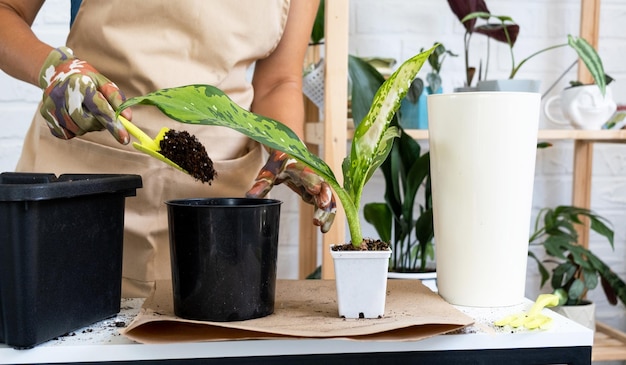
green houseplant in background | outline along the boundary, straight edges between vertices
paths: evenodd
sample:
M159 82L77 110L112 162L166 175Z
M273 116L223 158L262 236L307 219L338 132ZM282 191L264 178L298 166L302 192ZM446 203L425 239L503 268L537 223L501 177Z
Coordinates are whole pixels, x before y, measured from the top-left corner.
M223 126L240 132L270 148L282 151L301 162L325 179L341 202L345 212L351 240L350 244L333 246L337 248L368 251L369 242L364 241L359 216L362 192L366 183L385 160L392 148L394 139L399 136L398 128L390 124L411 83L436 46L405 61L378 89L368 112L355 129L350 152L342 163L343 185L340 185L330 167L316 155L310 152L293 131L278 121L255 114L241 108L226 96L221 90L209 85L191 85L159 90L146 95L128 99L117 112L134 105L154 105L169 117L183 123ZM339 309L340 316L353 317L353 313L360 317L365 311L360 307L369 305L370 299L362 299L346 307L351 308L350 314L342 314L343 301L340 291L340 277L335 257L335 265ZM382 292L383 313L370 314L365 312L365 317L378 317L383 315L386 288L387 256L381 281L384 285ZM368 273L367 269L356 268L345 276L359 281ZM357 293L366 290L371 283L367 282L349 286L356 288ZM387 243L385 251L390 252Z
M428 152L421 154L421 146L401 129L401 137L395 141L392 150L387 159L380 167L385 180L385 202L379 202L369 203L364 206L364 216L367 222L373 225L380 237L390 241L393 249L389 270L400 273L434 272L434 267L428 265L434 259L432 202L430 196L430 176L429 172L430 160ZM423 192L424 202L419 208L417 219L414 214L414 208L419 192Z
M553 289L553 293L559 296L559 306L576 306L589 303L586 299L587 292L594 289L600 284L609 303L615 305L620 301L626 305L626 283L613 272L608 265L589 249L578 244L578 236L575 227L582 224L581 218L586 218L590 220L592 230L606 239L613 249L614 233L606 219L587 209L570 206L558 206L554 208L544 208L540 210L535 221L534 230L529 239L530 247L543 247L548 258L541 259L529 249L529 257L536 261L541 278L541 288L549 281Z
M509 81L514 79L521 67L532 58L547 51L568 46L573 49L589 71L604 96L606 85L606 80L601 59L593 47L585 39L568 35L567 42L548 47L535 52L518 62L515 59L514 46L518 36L520 28L509 15L492 15L484 1L448 0L450 7L465 28L464 48L465 47L466 86L471 86L476 68L469 65L469 50L472 33L482 34L491 39L504 43L508 46L511 62L511 70L508 76ZM487 76L489 57L489 52L486 57L486 63L484 73L481 65L478 77L479 82L486 80ZM480 19L486 23L477 26L476 23ZM488 21L495 18L497 22Z
M431 68L431 71L427 73L426 77L427 89L429 94L439 93L442 87L441 70L444 60L448 57L457 57L458 55L454 53L439 42L434 42L438 45L428 58L428 62ZM420 52L424 51L423 47Z

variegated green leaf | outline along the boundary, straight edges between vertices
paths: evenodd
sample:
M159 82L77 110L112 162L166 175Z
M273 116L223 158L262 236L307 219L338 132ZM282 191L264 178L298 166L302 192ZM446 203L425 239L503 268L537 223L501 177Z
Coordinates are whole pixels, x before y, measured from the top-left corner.
M402 99L406 94L412 82L429 56L437 48L437 43L433 47L407 60L386 80L377 92L368 113L355 130L350 156L346 164L350 166L346 171L351 175L344 178L344 186L355 201L359 201L361 190L371 175L370 167L379 160L384 160L389 151L387 147L386 132L393 117L400 105ZM352 186L346 186L347 181Z
M334 174L327 164L307 149L305 145L292 130L278 121L255 114L240 107L219 89L210 85L190 85L165 89L130 99L121 106L119 111L137 104L152 105L157 107L167 116L182 123L223 126L234 129L271 148L282 151L306 164L327 180L337 181Z
M380 148L376 151L377 153L372 160L372 163L367 168L363 184L357 185L351 185L352 188L360 189L353 192L352 195L356 205L359 206L363 187L364 189L365 182L369 180L376 170L385 160L392 148L395 138L399 137L400 133L397 127L389 127L385 132L380 143Z
M394 140L400 136L400 132L398 128L393 125L386 130L381 139L379 147L377 150L372 163L368 168L368 170L366 174L365 181L368 181L374 173L377 168L384 162L390 151L393 146Z
M588 43L585 39L568 35L568 44L574 49L589 71L601 91L602 95L604 95L606 91L606 80L603 65L601 59L592 45Z

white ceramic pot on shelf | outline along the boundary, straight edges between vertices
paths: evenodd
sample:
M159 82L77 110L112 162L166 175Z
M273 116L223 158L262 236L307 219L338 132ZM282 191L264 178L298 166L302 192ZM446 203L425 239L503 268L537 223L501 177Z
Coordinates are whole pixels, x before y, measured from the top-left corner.
M588 130L600 130L613 115L617 109L617 105L613 98L612 89L607 86L605 95L602 95L597 85L593 84L566 88L557 95L551 97L544 103L544 113L550 122L559 125L572 126L577 129ZM554 113L552 106L556 102L559 106L560 113Z

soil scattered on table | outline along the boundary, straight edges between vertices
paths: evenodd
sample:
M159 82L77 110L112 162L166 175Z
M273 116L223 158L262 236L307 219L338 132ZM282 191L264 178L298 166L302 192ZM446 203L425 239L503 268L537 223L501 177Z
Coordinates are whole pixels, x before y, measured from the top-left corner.
M175 163L195 178L201 182L210 184L217 174L213 166L213 162L208 155L205 148L196 137L190 134L186 131L169 130L160 142L160 153Z
M350 243L339 245L334 245L333 248L334 251L384 251L389 249L390 244L379 239L364 238L363 242L362 242L360 247L355 247Z

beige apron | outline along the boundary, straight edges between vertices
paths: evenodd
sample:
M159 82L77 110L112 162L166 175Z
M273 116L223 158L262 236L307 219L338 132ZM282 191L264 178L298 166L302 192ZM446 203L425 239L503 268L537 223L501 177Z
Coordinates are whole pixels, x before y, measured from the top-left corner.
M86 60L118 85L128 97L142 95L157 89L197 83L216 85L243 107L249 108L254 94L247 78L247 70L254 60L267 56L277 45L284 29L288 12L289 0L240 0L236 1L210 0L84 0L68 38L67 45L74 50L77 57ZM154 107L139 106L133 108L133 122L153 137L164 126L179 130L187 130L199 138L214 161L218 176L211 186L203 184L155 159L139 153L130 146L122 146L106 131L89 133L82 137L66 141L53 137L37 112L26 138L17 170L62 173L104 173L141 174L144 188L137 190L137 196L126 200L123 277L123 297L147 296L155 280L170 278L169 247L165 201L170 199L196 197L243 196L250 187L265 159L261 146L227 128L180 124L165 117Z

